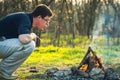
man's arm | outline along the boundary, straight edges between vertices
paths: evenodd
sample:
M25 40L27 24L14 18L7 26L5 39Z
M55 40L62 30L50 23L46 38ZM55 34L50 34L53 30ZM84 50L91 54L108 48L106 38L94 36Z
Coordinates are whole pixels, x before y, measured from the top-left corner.
M34 33L30 33L32 34L23 34L19 35L19 39L21 43L25 44L30 42L31 41L36 39L36 34Z

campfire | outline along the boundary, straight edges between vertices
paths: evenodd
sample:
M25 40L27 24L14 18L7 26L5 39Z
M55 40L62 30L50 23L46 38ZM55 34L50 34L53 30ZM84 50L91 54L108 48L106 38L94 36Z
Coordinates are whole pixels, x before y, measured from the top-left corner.
M72 72L74 73L78 72L75 70L87 72L88 73L89 72L94 68L99 68L104 71L104 68L102 64L103 61L101 57L100 59L96 54L91 48L90 46L88 49L88 50L83 59L78 67L75 67L75 66L71 68Z
M103 61L102 58L98 57L94 51L93 51L91 47L89 47L85 55L82 60L78 66L74 66L70 69L60 70L57 68L53 68L46 70L46 72L44 74L45 79L52 80L120 80L120 78L118 74L113 70L115 69L109 68L105 69L103 65L102 64Z
M74 76L79 76L87 78L89 78L89 77L93 79L99 79L103 80L104 78L104 74L105 76L104 72L104 68L102 64L103 61L101 57L100 59L96 54L91 48L90 46L88 49L88 50L85 55L83 59L79 65L78 67L74 66L71 68L72 74ZM96 74L98 75L95 75Z
M100 59L96 54L91 48L92 47L89 47L87 52L84 57L82 61L78 67L78 69L83 70L81 71L90 72L93 68L97 67L95 68L99 68L103 70L104 70L104 68L102 64L103 61L101 57Z

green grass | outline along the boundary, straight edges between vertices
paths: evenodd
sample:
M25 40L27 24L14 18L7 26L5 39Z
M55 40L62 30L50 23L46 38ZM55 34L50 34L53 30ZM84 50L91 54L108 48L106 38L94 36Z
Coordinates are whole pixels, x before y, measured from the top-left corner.
M85 51L85 50L77 48L74 49L70 48L62 48L50 46L48 47L44 47L36 48L36 49L25 62L23 65L24 66L29 65L27 64L32 65L38 63L39 64L50 65L54 65L59 66L65 64L76 64L73 62L79 60L79 62L84 55Z
M22 79L27 79L24 77L29 76L30 76L35 73L30 73L29 71L31 66L34 66L40 71L37 73L41 74L39 73L44 73L46 69L48 69L52 67L57 67L61 69L68 68L72 67L74 65L78 65L80 62L85 53L85 50L80 48L67 48L61 47L63 48L50 46L46 47L40 47L35 49L35 50L29 57L21 66L20 69L19 67L15 73L19 74L19 78Z
M69 69L73 66L78 66L84 56L86 52L88 47L80 48L82 47L69 48L71 47L57 47L50 46L46 47L39 47L35 49L35 50L23 64L19 67L15 73L17 73L19 76L18 80L20 79L24 80L28 79L26 77L36 74L40 74L44 73L47 69L54 67L56 67L60 69L64 69L69 68ZM120 56L118 51L120 50L120 49L114 47L108 48L102 47L101 49L100 47L96 49L92 49L95 50L98 56L102 57L104 61L103 65L107 67L108 66L110 65L114 67L115 64L119 64L120 58L119 58ZM29 72L30 68L31 67L34 66L40 71L37 73L33 73ZM34 78L35 80L39 80L40 79ZM117 68L120 66L116 67ZM33 80L32 78L31 80Z
M88 48L88 46L89 44L99 57L103 58L103 65L105 68L109 67L113 67L120 75L120 62L119 64L120 58L120 46L113 46L113 42L110 38L109 45L105 43L106 39L104 39L104 36L98 36L97 40L96 38L92 40L87 38L87 36L82 36L76 35L74 40L72 36L73 35L61 35L60 38L59 47L47 46L49 45L53 45L54 42L57 44L57 39L54 41L54 34L45 34L41 36L41 47L36 48L35 50L23 64L17 69L15 73L17 73L19 76L18 80L41 80L36 77L32 78L33 79L28 78L35 74L43 74L47 69L51 68L56 67L60 69L69 69L73 66L78 66L81 61L83 58ZM35 73L32 73L28 71L31 69L29 68L33 66L37 68L39 72ZM71 47L75 46L74 47L74 48ZM50 37L47 37L48 36Z
M82 36L76 35L74 40L73 38L73 35L72 34L68 35L65 35L61 34L59 38L59 46L64 47L62 46L66 47L65 46L67 47L75 45L76 46L80 46L87 45L91 43L91 39L90 41L87 36ZM44 46L56 44L58 47L58 38L55 38L55 35L50 33L47 34L46 32L46 34L42 34L41 37L41 45Z

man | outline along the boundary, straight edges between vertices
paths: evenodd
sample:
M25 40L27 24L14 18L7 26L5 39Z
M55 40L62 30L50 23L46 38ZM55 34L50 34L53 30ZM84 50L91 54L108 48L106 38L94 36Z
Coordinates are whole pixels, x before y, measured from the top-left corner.
M51 9L46 6L47 5L41 4L37 6L33 12L29 13L22 12L14 13L8 15L0 20L0 59L2 59L0 63L0 78L2 78L2 80L6 79L9 80L18 78L16 76L12 76L12 74L27 58L33 51L35 47L35 44L34 39L36 38L36 34L35 33L31 33L31 28L37 27L38 29L42 30L47 27L52 16L53 15Z

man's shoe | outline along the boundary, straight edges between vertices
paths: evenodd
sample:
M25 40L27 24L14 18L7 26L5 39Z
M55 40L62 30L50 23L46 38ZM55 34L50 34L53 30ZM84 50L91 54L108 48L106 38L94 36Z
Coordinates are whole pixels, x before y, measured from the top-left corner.
M7 76L0 74L0 80L2 79L5 80L13 80L17 79L17 76Z

